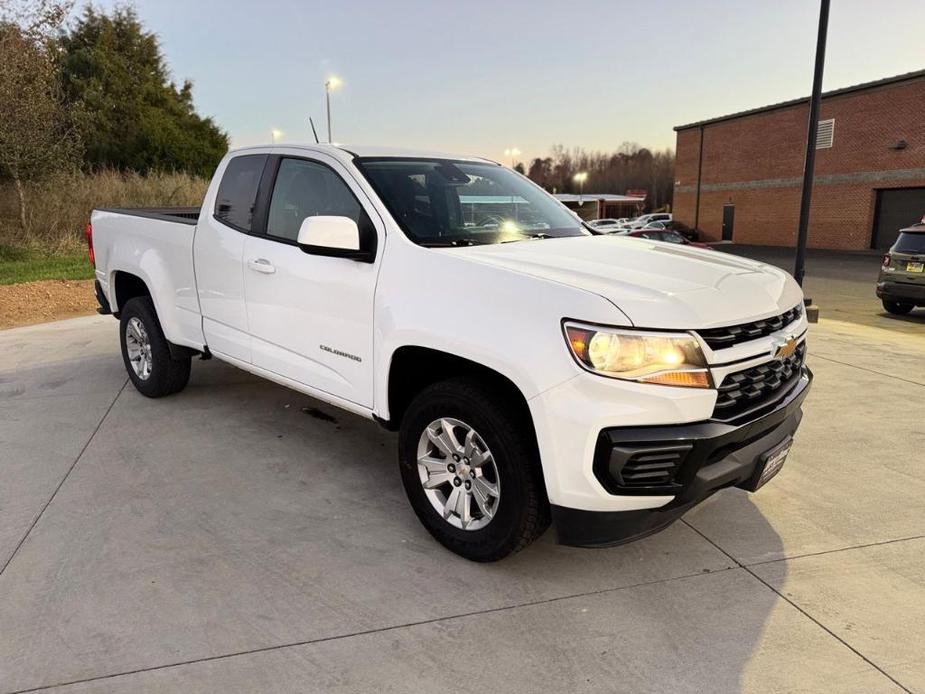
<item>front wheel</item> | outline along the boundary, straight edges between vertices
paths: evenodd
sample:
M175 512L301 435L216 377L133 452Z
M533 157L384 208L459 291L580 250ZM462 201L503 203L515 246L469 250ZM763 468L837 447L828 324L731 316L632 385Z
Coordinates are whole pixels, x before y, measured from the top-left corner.
M171 356L169 346L159 323L153 303L149 297L143 296L130 299L122 309L120 315L120 334L123 359L128 375L136 389L143 395L153 398L160 397L181 391L186 386L190 376L191 364L190 357L175 359Z
M485 562L498 560L527 546L549 526L549 509L532 431L505 394L475 382L453 379L429 386L415 398L403 419L399 442L401 476L410 503L425 528L448 549L470 560Z
M890 313L896 315L905 315L913 311L914 305L911 303L896 301L892 301L884 299L882 302L884 309Z

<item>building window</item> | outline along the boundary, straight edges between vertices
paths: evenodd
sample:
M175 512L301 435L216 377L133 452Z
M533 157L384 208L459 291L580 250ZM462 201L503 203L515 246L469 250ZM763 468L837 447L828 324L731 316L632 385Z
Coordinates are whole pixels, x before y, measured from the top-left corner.
M833 146L835 118L817 121L817 136L816 149L830 148Z

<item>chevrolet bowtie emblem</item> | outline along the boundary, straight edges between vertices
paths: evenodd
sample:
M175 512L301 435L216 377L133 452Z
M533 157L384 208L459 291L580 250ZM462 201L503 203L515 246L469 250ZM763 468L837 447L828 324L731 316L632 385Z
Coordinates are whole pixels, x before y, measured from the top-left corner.
M796 338L792 336L788 336L786 339L775 339L772 349L772 357L778 359L782 360L794 354L798 344Z

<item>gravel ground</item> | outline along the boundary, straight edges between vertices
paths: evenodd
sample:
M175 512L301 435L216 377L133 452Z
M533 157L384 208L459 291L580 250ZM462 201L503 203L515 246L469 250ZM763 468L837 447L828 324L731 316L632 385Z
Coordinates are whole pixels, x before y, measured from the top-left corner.
M92 280L45 280L11 285L0 285L0 329L40 323L91 314L97 309Z

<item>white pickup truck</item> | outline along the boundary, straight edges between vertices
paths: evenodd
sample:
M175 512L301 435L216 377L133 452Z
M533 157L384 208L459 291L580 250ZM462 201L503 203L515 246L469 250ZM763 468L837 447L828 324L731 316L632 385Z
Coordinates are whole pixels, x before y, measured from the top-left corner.
M488 160L368 147L289 145L237 149L222 160L200 209L96 209L87 230L102 312L119 317L123 360L135 388L152 398L183 390L195 355L217 358L398 431L400 474L411 505L426 529L450 550L475 561L497 560L525 546L553 523L560 543L585 546L613 545L656 532L717 490L732 486L754 491L780 469L797 428L812 377L805 362L803 295L795 281L780 269L713 251L631 238L593 235L572 212L523 176Z

